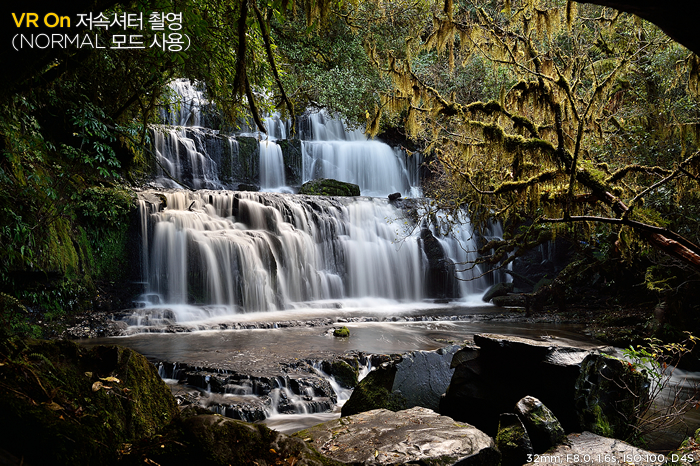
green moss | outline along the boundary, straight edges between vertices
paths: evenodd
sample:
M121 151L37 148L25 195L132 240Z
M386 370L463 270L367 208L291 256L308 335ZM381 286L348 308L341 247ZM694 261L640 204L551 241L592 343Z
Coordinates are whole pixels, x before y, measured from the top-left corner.
M614 430L611 426L607 417L599 405L595 405L592 409L593 414L595 419L593 426L593 433L603 436L608 437L614 437Z
M496 443L500 451L504 448L519 448L519 442L521 441L524 434L524 430L518 426L513 425L505 427L499 430L496 437Z
M343 337L347 338L350 334L349 330L346 326L342 326L344 327L334 329L333 334L336 337Z
M341 386L348 388L352 388L356 386L358 382L358 370L343 360L336 360L331 363L331 374Z
M342 464L323 456L300 438L286 436L259 424L251 424L214 415L202 409L189 408L182 413L181 418L175 422L161 435L141 441L133 446L129 455L123 458L120 464L124 465L161 464L173 466L188 466L194 464L208 466L246 465L279 465L302 464L321 466Z

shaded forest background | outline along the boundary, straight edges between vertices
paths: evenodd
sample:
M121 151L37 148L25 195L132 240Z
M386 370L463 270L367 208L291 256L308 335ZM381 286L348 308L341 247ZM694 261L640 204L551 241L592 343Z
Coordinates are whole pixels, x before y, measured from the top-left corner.
M565 309L592 303L602 312L637 306L649 314L648 330L668 338L682 338L682 330L698 330L700 249L699 151L700 123L697 40L678 19L690 17L688 1L666 2L662 11L648 2L576 2L564 0L330 1L235 0L106 2L73 1L70 6L30 3L22 10L75 17L79 13L182 13L183 32L193 40L187 51L56 48L15 51L8 47L17 28L9 12L5 14L0 93L0 304L3 332L40 336L44 329L36 323L57 320L68 314L100 309L129 275L129 225L136 205L130 187L141 183L153 163L147 125L159 122L159 107L169 100L166 83L183 76L200 83L223 116L220 130L233 130L243 118L263 129L260 117L275 110L292 117L311 106L344 118L425 155L431 181L425 188L435 210L467 209L477 227L498 218L505 226L504 238L483 247L483 264L501 268L533 248L559 238L574 249L569 266L537 293L537 304ZM606 3L637 14L630 14L592 3ZM103 34L106 43L117 30ZM89 32L73 27L71 34ZM33 33L53 33L47 27ZM643 18L655 20L663 30Z

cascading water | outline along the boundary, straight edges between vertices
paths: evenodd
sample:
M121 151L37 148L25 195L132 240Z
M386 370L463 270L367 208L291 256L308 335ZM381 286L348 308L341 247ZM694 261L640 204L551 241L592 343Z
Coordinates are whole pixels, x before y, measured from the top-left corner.
M175 192L145 194L140 204L142 218L148 223L141 228L145 243L143 263L148 300L159 305L148 314L150 324L159 318L183 322L243 312L276 310L313 306L313 302L354 298L383 298L398 301L419 301L426 296L424 285L428 262L417 228L397 209L383 199L326 198L277 194L221 191ZM481 292L486 286L482 279L465 282L463 293ZM461 247L472 250L476 248L468 227L460 240ZM155 207L163 197L167 207ZM479 276L478 270L471 270L471 276ZM161 309L164 304L171 305L166 312Z
M241 184L258 186L262 191L291 193L304 182L320 178L330 178L358 184L363 195L382 196L398 192L405 197L420 197L419 165L422 161L419 153L409 156L403 150L395 149L381 142L367 139L360 129L349 130L341 121L331 118L323 112L310 112L300 117L298 131L301 141L298 156L291 153L296 145L285 144L287 154L282 147L282 141L290 141L292 130L290 123L275 115L263 120L268 133L258 132L246 127L236 135L224 135L221 131L208 128L221 126L213 106L205 100L203 91L187 80L176 80L171 83L169 89L170 101L161 110L162 125L152 125L151 132L155 165L156 180L162 187L173 188L187 187L194 189L236 189ZM291 179L285 175L290 169L299 175Z
M378 141L367 140L360 129L351 129L322 112L308 112L300 118L297 143L287 139L292 130L290 123L274 115L265 119L267 134L247 130L235 136L221 136L218 131L194 126L212 119L204 109L209 108L201 90L184 79L171 83L171 94L182 97L181 105L170 104L163 112L163 120L171 126L154 127L153 138L158 164L155 176L162 186L177 188L181 183L200 191L172 191L161 193L145 193L141 196L142 274L146 292L138 304L148 310L135 313L130 323L157 326L161 323L188 322L245 312L270 311L317 306L320 302L370 298L409 302L435 297L454 299L483 291L490 284L477 268L464 265L475 261L477 248L467 218L457 219L462 232L447 235L416 220L405 219L405 212L384 199L307 197L280 194L226 191L242 180L257 182L262 190L290 192L291 176L299 183L315 178L328 177L358 184L363 194L383 196L397 191L405 196L420 194L418 171L419 155L409 156ZM426 279L444 262L452 264L441 272L440 282L455 282L435 293L426 289ZM431 237L439 241L438 249L424 245ZM416 214L418 204L406 208Z
M417 166L421 163L419 154L408 157L402 150L394 149L380 141L368 140L360 129L348 130L340 121L331 119L322 112L308 114L302 123L303 173L304 181L321 178L329 178L356 184L360 187L362 195L375 196L385 196L399 191L404 197L420 197Z

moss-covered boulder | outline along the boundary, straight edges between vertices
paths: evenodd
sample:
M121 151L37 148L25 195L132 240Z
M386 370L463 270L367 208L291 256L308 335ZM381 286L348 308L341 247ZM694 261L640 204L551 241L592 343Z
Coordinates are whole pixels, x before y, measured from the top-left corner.
M347 362L339 359L332 361L324 361L322 365L322 370L333 377L339 385L345 388L354 388L358 383L358 377L359 373L358 369Z
M636 370L630 363L614 358L596 354L590 354L582 361L580 374L576 382L574 403L579 417L581 429L589 431L602 436L626 440L633 436L635 427L640 413L640 407L649 400L649 382L646 375Z
M202 409L190 408L161 435L147 439L132 446L129 454L124 456L121 464L125 466L131 465L156 464L163 466L189 466L193 465L208 466L251 465L289 465L306 466L341 465L341 463L323 456L299 438L293 438L270 429L260 424L251 424L214 414Z
M154 435L179 414L176 403L168 387L159 377L156 368L141 355L132 350L116 346L99 346L89 349L68 341L51 341L10 339L0 344L0 409L3 434L0 438L0 450L5 450L28 464L77 465L113 465L127 445L139 438Z
M375 370L371 372L356 386L351 397L343 406L341 410L341 416L347 416L381 408L393 411L398 411L407 408L406 400L401 394L392 392L392 389L397 370L396 366L390 363L386 363Z
M299 194L312 195L335 196L360 196L360 189L358 185L331 179L319 179L317 180L313 180L303 184L300 189Z

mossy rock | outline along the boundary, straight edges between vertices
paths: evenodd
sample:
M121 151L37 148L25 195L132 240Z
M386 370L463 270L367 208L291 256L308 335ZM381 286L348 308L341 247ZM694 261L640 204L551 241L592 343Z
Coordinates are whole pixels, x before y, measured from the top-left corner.
M261 424L251 424L214 414L202 409L190 408L160 436L147 439L133 446L129 455L124 457L121 464L128 465L158 464L162 466L189 466L193 465L210 466L245 465L286 465L290 464L310 466L339 465L342 464L323 456L299 438L290 437L270 429Z
M515 408L515 412L519 415L529 434L534 452L540 454L566 441L566 434L561 424L554 414L542 402L536 398L531 396L526 396L517 402Z
M5 432L0 441L0 448L31 464L78 465L106 465L116 463L120 451L128 444L142 437L154 435L178 415L178 408L170 390L158 375L156 368L141 355L130 349L116 346L99 346L89 349L68 341L51 341L10 339L0 345L0 379L3 386L0 392L0 411Z
M333 376L338 384L345 388L354 388L358 383L358 370L345 361L341 360L336 360L331 362L324 362L323 367L322 367L325 372Z
M355 388L350 398L343 406L341 410L341 416L347 416L376 409L387 409L396 412L407 408L407 404L405 398L399 394L392 391L397 369L393 364L387 364L369 373Z
M319 179L317 180L313 180L303 184L300 189L299 194L312 195L335 196L360 196L360 189L358 185L331 179Z
M343 337L347 338L350 334L349 330L346 326L342 326L344 327L334 329L333 334L336 337Z

